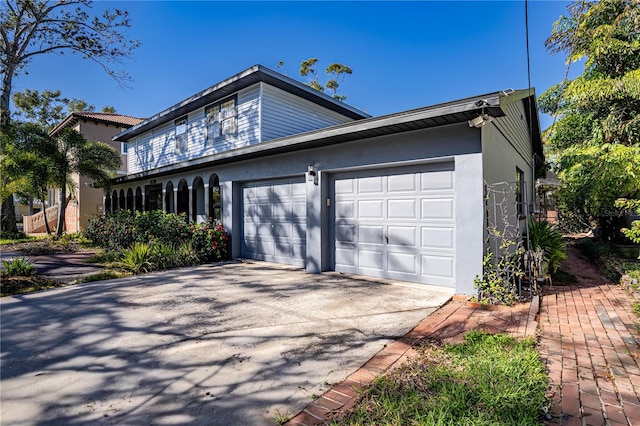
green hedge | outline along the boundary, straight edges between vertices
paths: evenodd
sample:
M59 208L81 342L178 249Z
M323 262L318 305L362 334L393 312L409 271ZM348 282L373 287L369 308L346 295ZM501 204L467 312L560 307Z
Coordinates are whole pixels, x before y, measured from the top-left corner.
M210 222L199 224L189 223L184 213L179 215L160 211L138 212L134 214L127 210L120 210L112 214L92 218L84 232L84 236L97 246L109 250L116 250L120 252L130 248L137 243L143 243L175 247L189 242L193 247L201 261L217 261L226 259L228 255L228 234L221 225L216 225Z

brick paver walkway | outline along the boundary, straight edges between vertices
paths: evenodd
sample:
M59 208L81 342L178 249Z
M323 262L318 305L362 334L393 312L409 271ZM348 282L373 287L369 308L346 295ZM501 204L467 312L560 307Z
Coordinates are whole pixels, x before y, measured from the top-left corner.
M618 285L590 283L584 284L581 279L581 286L548 287L542 300L540 315L540 349L542 358L547 364L551 382L553 422L548 424L583 425L640 426L640 340L636 326L637 319L632 312L633 298Z

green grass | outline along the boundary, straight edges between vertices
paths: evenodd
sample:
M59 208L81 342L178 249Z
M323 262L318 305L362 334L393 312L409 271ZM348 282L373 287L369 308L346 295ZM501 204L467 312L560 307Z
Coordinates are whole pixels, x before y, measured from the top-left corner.
M458 345L441 347L431 344L422 348L420 355L401 367L378 379L364 391L353 410L328 422L334 425L456 425L519 425L528 426L542 424L543 410L547 403L545 393L548 383L545 367L541 361L533 338L519 341L506 335L493 335L473 330L466 335L464 342Z
M132 274L124 272L109 270L105 270L79 279L75 283L83 283L99 281L112 279L126 277Z
M0 239L0 246L7 246L28 242L35 241L42 238L43 237L39 237L25 236L26 237L16 238L17 239L4 238Z

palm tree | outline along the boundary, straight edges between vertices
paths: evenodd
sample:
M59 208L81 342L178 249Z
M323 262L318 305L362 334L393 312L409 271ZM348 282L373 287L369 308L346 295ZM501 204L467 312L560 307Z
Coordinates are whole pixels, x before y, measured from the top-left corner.
M53 155L52 184L60 190L58 217L56 235L61 237L64 227L66 207L71 198L67 196L67 187L71 177L75 173L92 180L98 186L108 188L110 178L121 164L120 155L113 147L101 142L89 142L81 133L69 128L65 128L56 137L57 152Z

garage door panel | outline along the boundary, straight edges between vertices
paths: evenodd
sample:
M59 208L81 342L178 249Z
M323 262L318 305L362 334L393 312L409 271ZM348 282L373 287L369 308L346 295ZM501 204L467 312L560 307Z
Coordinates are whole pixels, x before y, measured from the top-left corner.
M335 193L338 194L351 194L355 193L354 188L354 179L343 179L345 180L336 181L335 186Z
M342 248L335 248L335 259L336 265L351 267L355 267L355 251L349 247L348 249Z
M380 194L383 190L383 184L382 177L378 176L371 177L361 178L357 180L357 184L358 192L362 194L368 194L375 193Z
M358 266L361 268L366 268L376 270L383 270L383 264L384 254L382 250L368 250L364 249L359 251L358 256Z
M417 219L418 216L417 211L417 202L415 198L411 199L394 199L388 200L388 207L387 218L388 220L399 219Z
M453 198L432 199L424 198L421 201L421 219L453 219L454 211L454 203Z
M388 193L401 192L415 192L417 188L416 187L416 181L415 177L412 173L411 175L392 175L388 176Z
M305 262L306 254L304 248L306 244L306 185L303 178L294 179L252 183L245 185L242 189L243 215L243 241L241 255L245 257L303 266Z
M391 272L407 274L415 275L417 274L416 261L417 257L416 254L402 253L388 253L388 265L387 269Z
M382 200L369 200L365 201L358 201L358 218L364 218L383 219L383 204L384 204Z
M417 240L416 235L417 231L415 226L393 226L389 225L387 229L387 233L388 243L386 243L390 246L397 246L414 248L418 248Z
M302 223L306 223L306 205L307 207L306 199L306 195L303 201L293 201L291 207L292 207L291 214L291 219L295 222Z
M343 243L355 243L355 225L337 225L335 229L335 238L338 242Z
M453 257L449 257L432 255L421 255L421 267L422 275L449 278L453 278Z
M339 201L341 202L336 202L335 207L335 213L336 219L351 219L355 218L355 201Z
M441 248L454 249L454 231L453 227L422 227L422 234L421 247L426 249L433 248Z
M334 266L337 271L454 287L455 269L455 223L454 164L448 164L426 166L430 171L420 170L421 166L393 169L360 171L332 176L333 213L333 253Z
M434 190L443 190L448 189L453 190L454 186L454 171L436 171L426 174L422 174L421 179L421 188L423 191Z
M358 226L358 242L366 244L383 244L384 236L384 227L381 225L376 225L372 226Z

